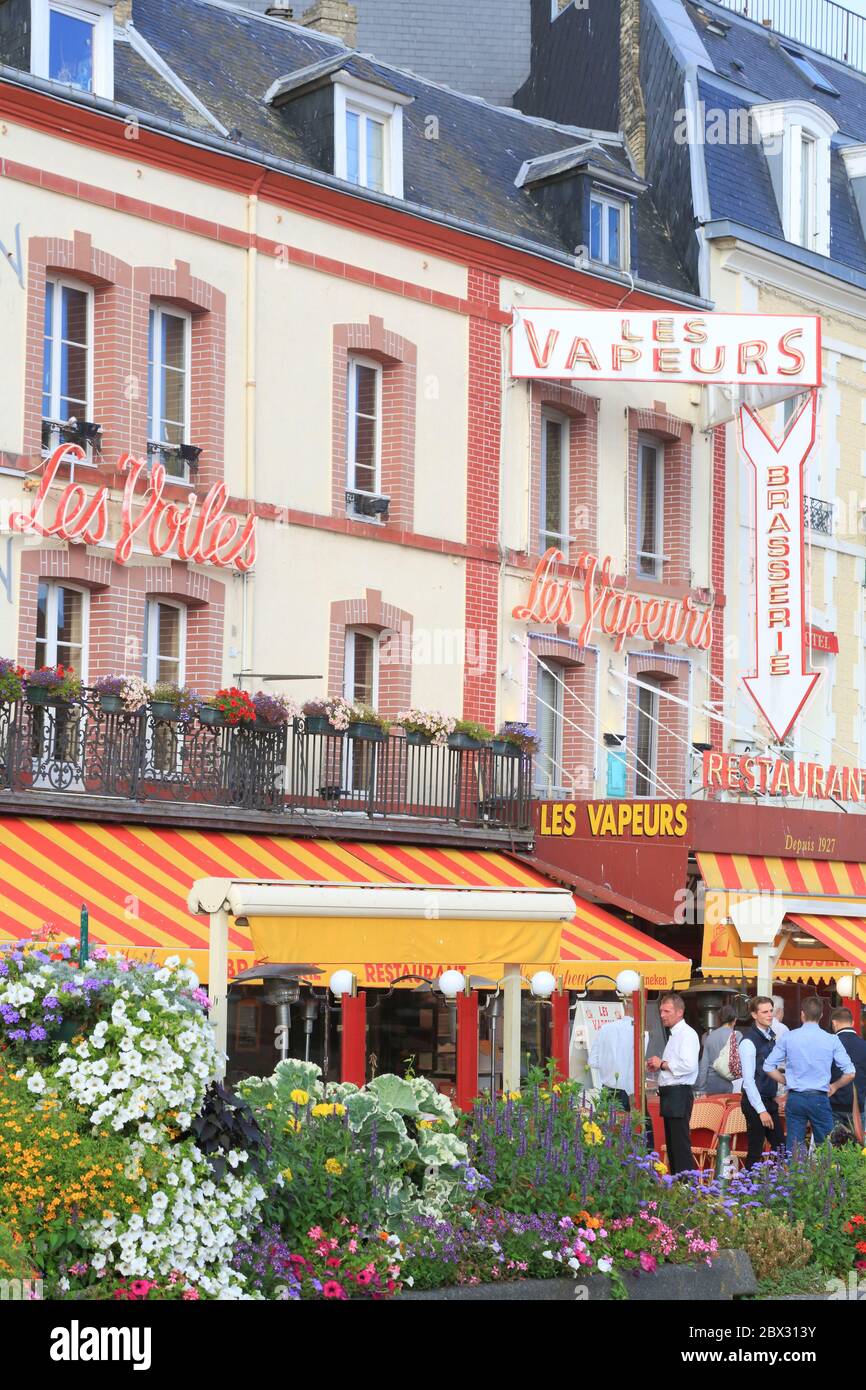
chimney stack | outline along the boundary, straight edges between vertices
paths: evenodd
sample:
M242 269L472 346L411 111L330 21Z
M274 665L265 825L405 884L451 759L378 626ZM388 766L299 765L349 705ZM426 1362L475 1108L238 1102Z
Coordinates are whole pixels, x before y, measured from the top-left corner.
M355 48L357 44L358 14L356 6L345 0L314 0L313 4L303 13L297 22L301 25L338 37L350 48Z
M114 23L116 27L124 27L132 22L133 17L132 13L133 5L133 0L115 0L113 12L114 18Z
M619 122L639 174L645 174L646 132L645 105L640 80L640 0L620 0L619 108Z

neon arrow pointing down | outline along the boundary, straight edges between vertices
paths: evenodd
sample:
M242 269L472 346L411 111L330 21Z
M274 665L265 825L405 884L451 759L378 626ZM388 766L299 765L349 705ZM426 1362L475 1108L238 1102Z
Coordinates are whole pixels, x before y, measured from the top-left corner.
M753 471L756 556L755 675L742 678L744 686L778 741L783 742L811 695L822 673L809 669L805 617L804 469L815 440L817 393L811 392L796 414L778 447L749 406L740 407L741 448Z

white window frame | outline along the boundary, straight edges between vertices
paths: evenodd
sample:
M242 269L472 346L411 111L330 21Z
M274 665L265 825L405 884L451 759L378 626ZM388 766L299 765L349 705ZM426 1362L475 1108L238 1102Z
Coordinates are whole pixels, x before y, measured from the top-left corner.
M80 667L74 668L82 683L86 684L89 665L89 645L90 593L86 588L67 581L41 578L36 589L44 585L48 591L48 598L46 606L46 631L45 648L46 654L45 665L56 666L58 659L57 621L58 595L60 588L76 592L82 596L82 638Z
M145 637L142 655L143 679L147 685L157 684L158 650L158 618L160 605L178 610L180 614L179 641L180 658L178 664L177 686L184 686L186 678L187 616L186 606L169 598L153 597L146 599L145 614Z
M190 443L190 429L192 394L191 389L191 358L192 314L171 304L151 300L148 313L148 331L150 327L150 315L154 314L154 341L153 400L148 389L147 416L148 445L154 446L147 451L156 457L171 446L153 436L151 425L160 421L162 417L162 373L160 324L163 314L180 319L184 322L184 363L183 444ZM183 462L182 472L169 475L172 479L179 481L189 481L189 465Z
M51 80L49 71L50 53L50 17L53 10L93 24L93 67L91 92L95 95L110 100L114 99L113 64L114 20L112 6L99 0L31 0L31 70L34 75Z
M334 172L337 177L348 181L347 115L350 111L360 117L371 117L384 125L383 140L383 193L399 199L404 197L402 107L414 99L392 92L354 78L344 72L331 76L334 87ZM359 158L359 173L361 177L357 186L366 188L366 161Z
M637 511L636 559L638 576L643 579L658 580L663 577L663 567L666 557L664 553L664 480L665 458L664 444L654 438L638 435L637 474ZM653 543L655 548L653 552L642 552L640 548L642 532L643 466L643 448L652 448L656 454L655 538ZM653 562L652 570L643 567L650 558Z
M365 496L380 496L382 484L382 446L383 424L382 412L383 392L383 368L381 363L360 355L350 354L348 361L347 384L347 443L346 466L346 490L360 493ZM356 413L354 402L356 396L355 383L356 370L358 366L374 369L376 384L375 488L372 492L357 486L356 479ZM354 515L354 508L350 506L350 514Z
M629 205L627 201L616 197L600 189L593 188L590 194L590 225L588 229L588 246L590 259L596 264L601 264L613 269L627 270L629 265L629 240L630 234ZM607 211L614 208L620 215L620 258L615 261L610 259L609 232ZM602 207L602 253L600 258L592 256L592 232L591 227L592 207L595 203Z
M839 128L835 120L817 105L803 101L764 104L750 108L768 159L781 159L781 181L775 186L785 240L796 245L803 246L801 230L803 203L802 168L802 144L804 136L814 142L814 179L811 193L810 230L806 238L806 249L824 256L830 255L830 208L831 140Z
M377 709L379 694L380 668L380 634L375 630L359 626L345 628L344 650L343 691L345 699L351 704L355 701L353 676L355 656L355 640L358 635L372 640L373 653L373 675L372 708Z
M542 553L555 544L568 559L570 533L569 523L570 469L570 423L568 417L542 407L541 419L539 541ZM546 531L547 451L547 422L557 424L561 430L561 487L559 532L555 534Z
M87 307L87 347L85 420L92 421L94 409L94 295L92 287L65 276L48 275L45 284L46 298L49 284L53 287L52 323L51 328L50 406L52 413L49 417L42 416L42 420L59 429L65 422L60 419L59 405L60 401L62 302L63 289L68 289L85 294ZM88 445L86 451L86 462L92 463L92 448ZM44 314L43 310L43 357L44 361ZM49 454L50 448L42 451ZM40 392L40 401L44 393Z
M540 732L541 722L540 686L543 671L552 676L554 697L551 708L554 716L554 746L549 757L545 758L543 748L539 747L539 755L534 759L536 787L550 792L561 787L564 782L563 755L564 733L564 668L549 659L539 659L536 680L536 723ZM548 765L543 767L545 761Z
M658 796L658 738L660 698L659 687L655 684L644 679L637 692L635 724L635 798L652 797ZM646 719L649 730L649 757L641 760L640 747L640 721ZM652 708L648 714L641 709L641 697L651 696ZM641 783L645 784L645 790L637 790ZM653 684L651 693L646 687Z

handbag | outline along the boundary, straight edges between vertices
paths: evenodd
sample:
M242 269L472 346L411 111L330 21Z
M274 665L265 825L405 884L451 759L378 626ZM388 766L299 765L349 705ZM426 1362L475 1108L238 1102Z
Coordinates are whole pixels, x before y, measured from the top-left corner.
M742 1068L736 1031L732 1029L730 1037L713 1063L713 1070L720 1076L728 1081L732 1081L742 1078Z

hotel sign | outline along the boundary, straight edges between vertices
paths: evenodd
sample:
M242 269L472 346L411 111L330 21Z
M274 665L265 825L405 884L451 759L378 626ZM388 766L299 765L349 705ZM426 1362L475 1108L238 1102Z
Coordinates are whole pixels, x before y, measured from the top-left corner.
M199 564L248 571L254 567L256 555L256 517L225 514L228 492L223 482L214 484L202 500L191 490L184 505L166 500L163 494L167 480L164 465L155 462L151 469L128 453L119 459L118 470L126 475L120 507L120 530L114 545L114 560L121 565L128 564L139 534L153 557L167 556ZM76 445L60 445L48 459L30 511L11 514L11 531L97 546L109 535L110 489L103 485L91 492L82 481L69 482L52 502L52 513L48 513L49 493L62 463L73 465L86 459L84 450Z
M574 308L525 308L515 309L511 339L511 370L513 377L558 379L584 382L604 380L694 382L703 384L820 386L821 382L821 328L818 316L729 314L689 314L603 311Z

